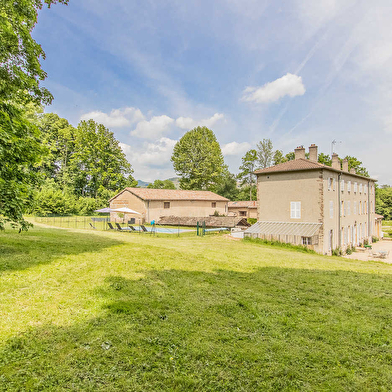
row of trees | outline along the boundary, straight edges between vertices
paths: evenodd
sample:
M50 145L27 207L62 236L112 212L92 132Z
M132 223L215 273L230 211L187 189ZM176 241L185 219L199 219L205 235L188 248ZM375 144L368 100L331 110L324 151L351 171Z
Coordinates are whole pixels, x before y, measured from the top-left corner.
M40 140L46 151L36 169L42 176L42 184L35 196L30 212L41 214L49 214L90 213L102 206L106 206L108 199L121 189L127 186L135 186L136 182L132 175L133 171L113 133L103 126L92 120L80 122L76 128L70 125L66 119L60 118L57 114L50 113L33 115L33 121L40 131Z

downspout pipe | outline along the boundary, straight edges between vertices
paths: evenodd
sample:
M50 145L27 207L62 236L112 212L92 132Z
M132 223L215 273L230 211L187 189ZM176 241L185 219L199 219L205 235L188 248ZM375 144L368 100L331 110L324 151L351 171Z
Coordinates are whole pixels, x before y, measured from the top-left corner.
M367 210L368 216L368 237L370 237L371 233L371 219L370 202L370 180L368 180L367 190L368 196Z
M341 173L339 173L338 178L338 207L338 233L337 231L338 237L338 241L339 247L340 249L342 245L341 242L341 218L342 214L341 203Z

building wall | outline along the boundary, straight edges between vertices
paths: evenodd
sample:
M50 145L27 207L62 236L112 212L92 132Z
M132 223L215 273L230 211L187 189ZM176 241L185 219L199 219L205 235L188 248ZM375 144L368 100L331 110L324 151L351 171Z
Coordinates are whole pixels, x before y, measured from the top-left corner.
M158 221L161 216L170 216L170 215L182 217L205 217L211 215L216 211L221 215L227 215L228 211L228 202L222 201L216 201L216 206L212 208L212 201L194 200L193 201L187 200L169 200L166 202L170 202L170 208L164 208L164 201L153 201L147 202L147 213L146 220L149 221L154 220Z
M331 250L339 247L344 250L349 246L357 246L363 243L365 239L371 242L371 238L375 233L375 196L374 181L367 180L345 173L340 174L329 170L324 170L324 223L323 221L325 239L324 244L323 253L330 254ZM330 203L332 200L333 206L332 216L331 218ZM333 180L335 180L335 190L333 189ZM330 239L332 229L332 247ZM332 179L332 186L329 186L331 177ZM355 183L357 184L355 192Z
M295 172L259 174L257 180L258 202L258 220L266 221L322 223L319 233L319 242L313 249L324 254L331 254L332 250L339 247L344 250L350 245L359 246L365 239L371 242L371 238L375 231L375 195L374 182L354 176L349 173L339 173L323 169L324 170L301 171ZM291 218L290 202L301 202L301 218ZM351 188L348 192L348 181L351 181ZM331 200L334 205L330 213L330 204ZM357 183L356 192L354 190L354 183ZM344 182L344 189L342 189L342 178ZM354 206L354 201L356 205L356 212ZM332 242L330 240L332 230Z
M322 215L323 211L322 204L322 170L318 171L307 171L280 173L271 173L259 175L257 180L258 202L258 220L266 221L285 222L297 222L322 223ZM291 202L301 202L301 210L300 218L291 218ZM315 251L321 251L323 244L322 233L320 234L318 244L313 246ZM296 236L295 243L299 244L301 240L301 236Z
M245 218L253 218L257 219L257 208L230 207L228 207L228 209L229 213L234 214L236 215L234 216L242 216ZM246 212L246 215L240 215L239 211Z
M125 214L124 217L125 220L129 220L131 218L135 218L137 223L140 219L143 223L146 219L146 212L147 214L146 202L131 193L127 191L124 191L114 199L110 203L110 208L114 209L116 208L127 207L136 211L142 215L129 214ZM116 213L111 213L110 216L111 221L119 220L119 215Z
M164 201L145 201L139 198L130 192L125 191L112 200L110 204L110 208L128 207L142 214L140 215L125 214L125 220L135 216L137 222L140 219L149 222L153 220L158 221L161 216L171 216L169 215L184 217L205 217L211 215L216 211L221 215L227 215L228 211L228 202L222 201L216 201L216 207L212 207L212 201L203 201L196 200L192 201L188 200L167 200L170 204L170 208L164 208ZM111 220L113 221L118 220L118 213L111 213Z
M257 183L258 199L258 220L267 221L296 222L310 222L312 223L319 222L320 215L319 194L320 191L318 183L320 175L320 171L302 171L300 172L273 173L258 175ZM301 216L299 219L295 218L291 218L290 202L301 202Z

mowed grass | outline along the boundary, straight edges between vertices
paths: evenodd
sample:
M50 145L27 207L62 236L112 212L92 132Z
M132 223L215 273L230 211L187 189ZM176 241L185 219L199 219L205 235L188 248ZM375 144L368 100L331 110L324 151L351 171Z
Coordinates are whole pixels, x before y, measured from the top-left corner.
M35 227L27 233L0 233L0 391L82 390L89 391L260 391L268 390L341 391L390 391L392 383L392 328L391 324L392 292L391 265L375 262L363 262L303 253L233 240L223 236L164 238L123 233L75 231Z

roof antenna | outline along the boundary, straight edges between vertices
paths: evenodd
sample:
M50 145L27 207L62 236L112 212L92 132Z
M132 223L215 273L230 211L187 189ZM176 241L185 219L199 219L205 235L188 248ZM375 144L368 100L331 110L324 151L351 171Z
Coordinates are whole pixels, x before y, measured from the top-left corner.
M336 144L341 143L342 143L341 141L337 141L334 139L331 144L331 158L335 151L335 148Z

